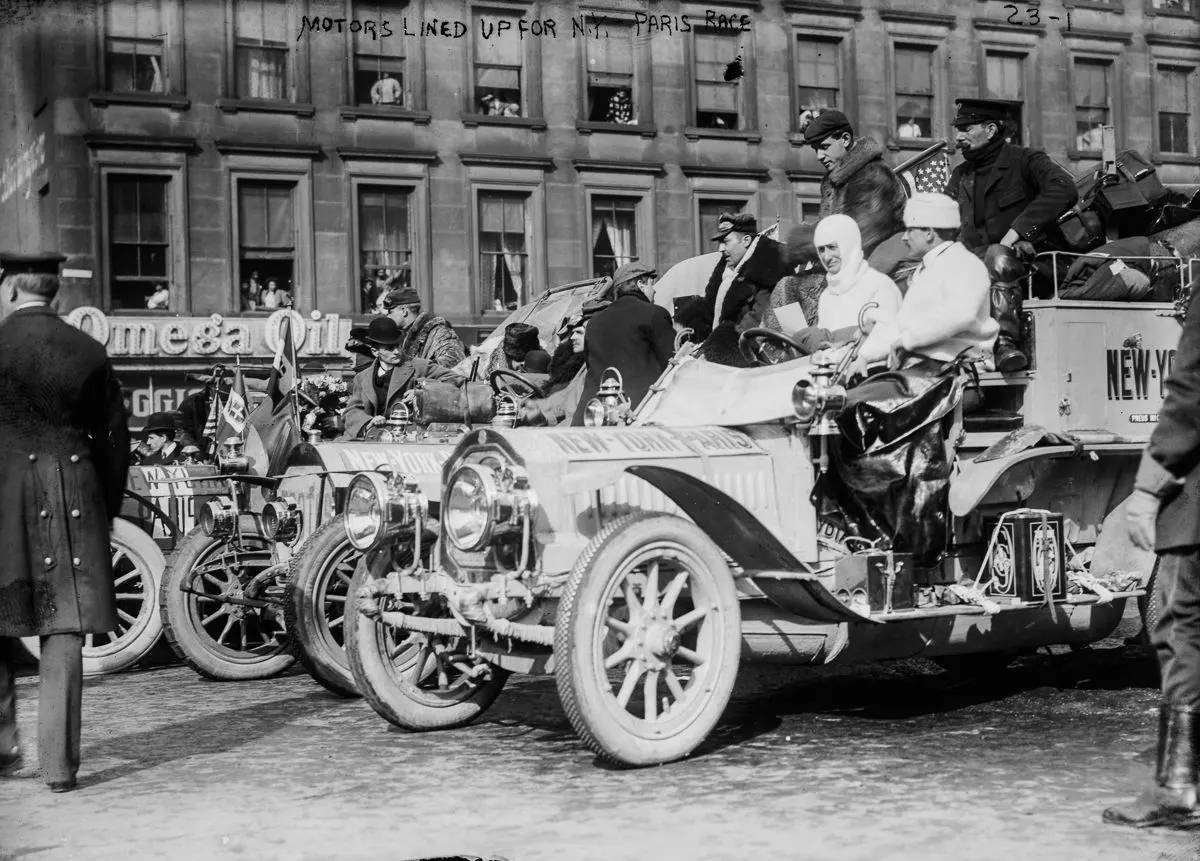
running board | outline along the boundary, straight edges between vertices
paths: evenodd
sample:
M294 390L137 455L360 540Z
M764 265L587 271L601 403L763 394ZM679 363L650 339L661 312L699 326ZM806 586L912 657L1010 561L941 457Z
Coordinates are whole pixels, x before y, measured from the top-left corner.
M805 571L760 569L745 571L745 575L768 600L787 612L810 621L821 623L863 622L874 623L881 620L859 613L847 606L824 587L817 575Z

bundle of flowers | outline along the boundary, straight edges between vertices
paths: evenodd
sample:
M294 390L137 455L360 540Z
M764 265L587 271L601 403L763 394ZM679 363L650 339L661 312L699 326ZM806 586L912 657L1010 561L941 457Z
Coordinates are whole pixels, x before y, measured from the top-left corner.
M345 409L349 395L349 388L346 382L340 377L328 373L303 377L299 385L300 397L301 426L306 432L318 427L325 436L336 436L338 432L338 418Z

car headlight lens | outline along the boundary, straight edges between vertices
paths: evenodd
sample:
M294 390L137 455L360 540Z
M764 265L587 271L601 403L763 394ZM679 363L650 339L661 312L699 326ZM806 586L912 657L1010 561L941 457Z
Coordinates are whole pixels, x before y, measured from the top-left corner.
M449 539L456 548L465 551L474 551L484 546L491 534L493 523L493 505L496 493L495 484L490 472L473 465L463 465L452 474L449 483L446 509L443 513L443 521Z
M222 538L232 534L237 524L237 513L230 501L223 498L212 500L201 508L198 519L201 529L207 536Z
M262 530L269 540L292 545L300 534L302 523L301 516L297 502L291 497L282 497L266 503L261 516Z
M357 549L363 551L371 549L383 534L384 526L384 514L388 492L386 483L382 477L374 473L360 473L353 478L348 489L345 510L345 527L348 540Z

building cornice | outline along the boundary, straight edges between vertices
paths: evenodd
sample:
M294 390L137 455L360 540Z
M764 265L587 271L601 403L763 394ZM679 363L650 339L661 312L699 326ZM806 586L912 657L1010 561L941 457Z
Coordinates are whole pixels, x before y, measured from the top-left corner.
M361 160L436 163L439 159L436 151L396 149L385 149L364 147L342 146L336 148L336 152L342 160Z
M1144 37L1147 44L1153 46L1161 46L1191 48L1194 49L1200 45L1200 39L1193 37L1153 33L1146 33Z
M1073 28L1069 31L1064 31L1062 35L1067 39L1080 39L1098 41L1115 42L1129 46L1132 42L1132 36L1128 33L1116 31L1079 28Z
M318 159L323 157L323 152L320 146L301 144L265 143L246 142L227 140L216 140L214 144L218 152L223 155L237 154L250 155L273 155L293 157L306 157L312 159Z
M1029 27L986 18L974 17L971 22L974 29L978 31L1016 33L1023 35L1033 35L1039 38L1045 37L1046 32L1045 28Z
M151 136L89 132L82 136L89 149L126 149L187 152L192 153L199 151L200 147L196 138L173 136Z
M765 168L743 168L713 165L681 164L680 168L684 175L688 177L698 176L705 177L743 179L749 179L761 182L769 180L770 175L769 170Z
M630 162L585 158L576 158L571 161L577 171L594 171L612 173L628 173L665 175L665 165L661 162Z
M920 24L943 27L953 29L956 25L956 16L949 14L888 9L879 11L882 21L894 23Z
M805 13L823 16L828 15L851 18L859 21L863 20L864 11L862 6L849 4L839 4L819 2L819 0L783 0L783 10L787 13Z
M556 166L554 160L548 157L527 156L493 153L459 153L459 159L465 166L490 166L539 169L552 172Z

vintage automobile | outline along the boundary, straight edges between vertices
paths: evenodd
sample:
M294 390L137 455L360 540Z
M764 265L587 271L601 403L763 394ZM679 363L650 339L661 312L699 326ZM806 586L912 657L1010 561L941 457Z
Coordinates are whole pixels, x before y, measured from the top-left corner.
M160 594L168 638L178 655L200 674L218 680L242 680L268 677L287 670L297 658L319 683L342 696L358 695L343 648L343 617L350 577L361 554L349 541L341 513L350 479L359 471L385 469L404 476L419 491L436 500L440 495L441 466L472 421L512 423L516 402L538 390L519 375L505 371L472 388L470 413L457 417L432 407L433 390L419 392L408 415L393 418L374 438L349 441L321 440L318 434L294 446L282 476L228 475L226 495L205 507L199 527L187 536L164 576ZM552 334L560 322L607 289L597 278L556 286L509 316L496 330L499 334L510 322L526 322ZM490 337L463 367L481 374L489 351L499 345L500 334Z
M1126 598L1144 596L1154 558L1129 544L1121 516L1142 448L1155 423L1179 334L1171 303L1066 302L1056 296L1026 303L1034 365L1020 374L981 373L974 390L984 407L976 416L949 413L943 442L953 456L947 505L948 539L935 564L918 566L910 555L835 529L811 493L840 431L836 418L847 396L833 366L806 358L744 369L717 366L690 356L677 357L634 414L622 417L618 390L598 399L590 413L602 427L476 429L465 435L444 467L439 516L440 541L431 566L393 549L427 528L429 503L399 476L366 471L351 480L345 510L348 538L365 555L350 585L359 609L346 617L346 646L355 681L366 699L387 720L410 731L451 727L470 722L494 702L510 673L553 673L566 715L586 745L606 760L634 766L666 762L690 755L712 730L730 697L742 660L804 665L923 656L962 666L996 666L1022 651L1049 644L1083 645L1108 636L1122 616ZM762 330L748 334L748 342L779 337Z
M200 464L171 466L134 466L130 468L120 516L114 519L110 540L119 625L113 632L86 635L83 651L83 670L86 675L97 675L126 669L147 657L159 641L163 630L158 601L158 592L167 561L187 531L195 525L197 511L212 495L224 492L223 484L214 485L210 478L216 475L216 467ZM37 636L22 639L27 650L36 657L40 651Z

